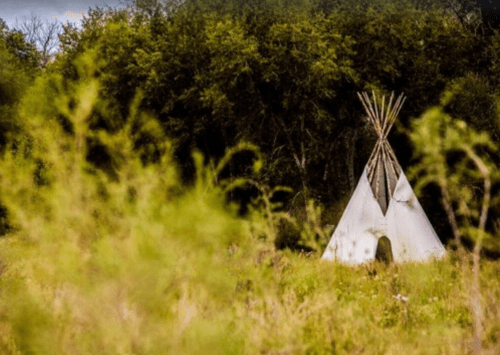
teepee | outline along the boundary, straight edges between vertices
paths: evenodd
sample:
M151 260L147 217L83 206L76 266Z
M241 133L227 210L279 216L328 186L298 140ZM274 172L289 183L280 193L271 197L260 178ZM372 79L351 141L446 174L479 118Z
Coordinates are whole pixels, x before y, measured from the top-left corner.
M368 161L356 188L321 259L332 260L336 259L351 264L358 264L375 259L376 253L380 252L379 239L389 240L389 245L393 260L397 262L408 261L425 261L431 258L439 258L445 254L445 250L417 199L387 139L388 134L404 101L402 93L393 105L394 92L391 97L386 108L384 96L378 108L375 93L373 93L373 105L367 93L358 94L367 114L367 119L378 135L378 140Z

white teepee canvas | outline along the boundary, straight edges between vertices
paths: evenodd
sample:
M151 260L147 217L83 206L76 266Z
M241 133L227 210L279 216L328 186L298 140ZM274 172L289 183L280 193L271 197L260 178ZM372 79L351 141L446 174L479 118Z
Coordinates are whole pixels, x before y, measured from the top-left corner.
M375 95L373 95L373 107L367 95L363 94L360 98L368 114L368 119L379 135L379 139L348 204L321 259L332 260L336 259L351 264L358 264L375 259L379 238L384 236L389 239L393 258L395 262L410 261L425 261L431 258L440 258L445 254L445 250L417 199L387 140L387 135L404 100L402 94L392 108L393 94L384 115L385 98L382 99L382 106L380 112L377 106Z

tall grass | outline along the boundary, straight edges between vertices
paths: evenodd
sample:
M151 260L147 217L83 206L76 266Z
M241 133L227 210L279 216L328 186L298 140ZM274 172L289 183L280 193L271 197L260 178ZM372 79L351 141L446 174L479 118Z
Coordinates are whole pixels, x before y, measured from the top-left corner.
M25 99L19 117L25 126L26 135L15 139L0 163L0 200L8 208L12 231L0 240L0 354L464 354L471 348L471 318L468 303L467 269L451 255L446 259L425 264L373 265L353 268L274 248L275 220L283 217L266 204L263 212L254 211L251 218L241 219L224 202L224 190L214 183L213 174L196 154L198 179L190 190L181 186L167 143L160 164L144 166L132 148L132 124L127 124L113 134L88 130L88 117L97 104L99 84L91 74L91 59L82 62L81 81L63 89L61 77L41 78ZM86 138L97 134L112 152L117 178L113 179L86 161ZM488 289L484 302L492 306L500 300L499 264L483 262L482 282ZM488 315L484 342L492 349L498 342L500 324L498 313ZM59 114L65 114L74 126L74 134L66 133L55 118ZM311 206L310 216L314 222L319 212ZM137 104L131 110L133 118L138 115ZM320 229L315 221L308 229ZM263 187L264 197L271 190Z

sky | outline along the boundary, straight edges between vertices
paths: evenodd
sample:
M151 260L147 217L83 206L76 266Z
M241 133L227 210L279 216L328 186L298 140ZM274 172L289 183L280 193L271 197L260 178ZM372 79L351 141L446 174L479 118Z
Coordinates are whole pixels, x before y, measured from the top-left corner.
M71 22L78 25L83 16L87 13L89 8L102 7L104 8L108 6L113 7L120 7L120 0L81 0L77 1L57 0L0 0L0 16L7 24L10 29L15 28L16 18L20 20L24 17L31 18L31 13L35 14L45 22L47 20L51 22L57 20L62 23Z

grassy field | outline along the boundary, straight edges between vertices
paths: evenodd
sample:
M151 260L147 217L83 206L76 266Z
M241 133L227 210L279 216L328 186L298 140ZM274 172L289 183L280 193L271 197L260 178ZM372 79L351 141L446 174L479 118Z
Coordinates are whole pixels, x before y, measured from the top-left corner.
M138 170L137 177L135 202L128 201L125 185L108 186L107 203L93 195L78 206L76 193L51 192L52 202L45 216L27 218L25 230L16 232L1 241L0 254L3 265L0 305L0 332L1 352L7 354L330 354L470 354L472 336L469 297L470 268L468 262L451 253L445 260L421 264L382 265L376 264L354 268L319 260L318 255L306 256L285 251L278 251L256 231L266 220L245 221L234 217L222 207L213 189L204 194L196 190L164 203L153 176ZM484 346L493 349L497 346L500 327L499 288L500 268L497 262L482 262L483 305L487 309ZM94 186L82 185L81 191L91 191Z

